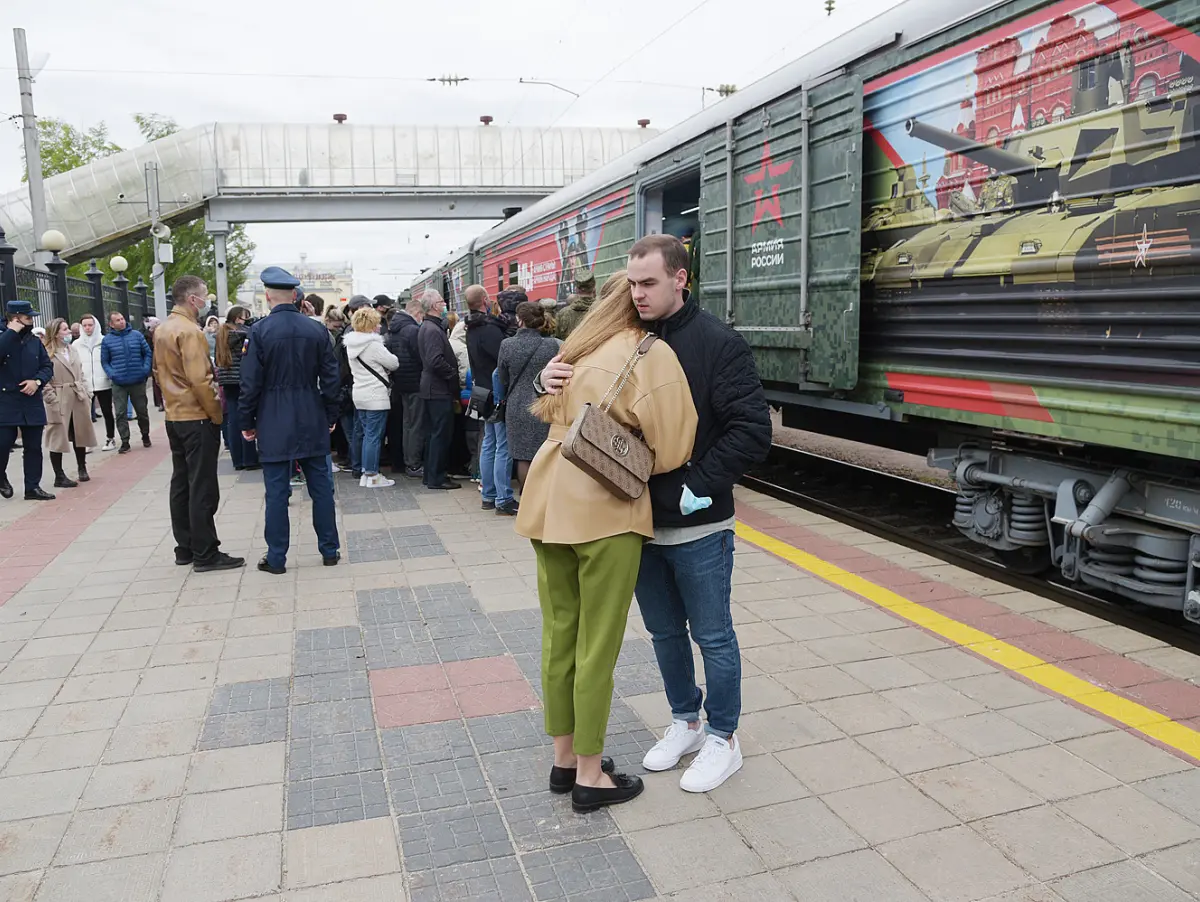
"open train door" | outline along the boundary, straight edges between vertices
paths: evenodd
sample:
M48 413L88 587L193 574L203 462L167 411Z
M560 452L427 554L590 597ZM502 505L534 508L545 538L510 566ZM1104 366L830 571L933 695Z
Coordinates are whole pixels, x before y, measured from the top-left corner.
M701 304L740 330L754 349L763 380L811 391L849 390L855 386L858 375L863 97L861 77L837 72L730 122L723 140L714 140L705 149L701 191L705 243L700 266ZM728 210L733 209L733 247L728 246ZM725 175L732 169L734 176L731 186Z

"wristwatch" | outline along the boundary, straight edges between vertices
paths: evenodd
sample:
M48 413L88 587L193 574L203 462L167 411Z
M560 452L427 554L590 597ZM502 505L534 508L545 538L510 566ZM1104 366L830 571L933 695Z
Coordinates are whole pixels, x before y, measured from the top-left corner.
M43 382L39 379L35 379L34 381L35 381L38 387L42 387L43 386Z

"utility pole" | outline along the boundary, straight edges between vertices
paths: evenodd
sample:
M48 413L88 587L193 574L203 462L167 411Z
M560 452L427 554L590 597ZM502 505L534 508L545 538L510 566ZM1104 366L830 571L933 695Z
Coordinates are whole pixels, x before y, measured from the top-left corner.
M31 208L35 265L43 269L53 256L51 252L41 249L41 237L48 228L47 210L43 184L42 164L37 123L34 111L32 91L33 75L30 65L25 32L23 28L14 28L14 38L16 54L24 144Z
M165 284L165 268L160 260L160 211L158 165L154 162L149 162L144 165L147 191L147 202L150 221L154 260L152 271L152 280L155 303L155 316L164 321L168 314Z

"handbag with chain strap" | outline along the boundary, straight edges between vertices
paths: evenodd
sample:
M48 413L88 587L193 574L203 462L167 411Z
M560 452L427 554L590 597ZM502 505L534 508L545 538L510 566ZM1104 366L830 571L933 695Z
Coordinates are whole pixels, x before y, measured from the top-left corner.
M620 499L633 500L642 496L653 469L654 453L640 436L622 425L610 415L609 410L630 377L639 360L646 355L658 336L649 333L638 345L598 405L584 404L560 446L563 457L582 470Z

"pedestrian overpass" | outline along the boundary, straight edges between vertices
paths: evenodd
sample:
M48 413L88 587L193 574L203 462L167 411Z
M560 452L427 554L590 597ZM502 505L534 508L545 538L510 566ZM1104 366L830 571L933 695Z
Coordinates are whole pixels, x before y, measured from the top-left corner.
M205 217L208 230L213 233L217 260L223 262L225 236L231 223L465 219L502 219L506 209L524 207L609 163L657 134L648 128L616 129L582 128L533 129L493 127L486 116L483 126L455 127L212 123L188 129L45 180L48 227L62 232L68 243L61 256L71 262L112 252L147 236L156 191L160 219L170 225ZM0 226L17 249L16 263L30 265L36 246L27 185L0 196ZM218 285L218 293L224 301L225 285Z

